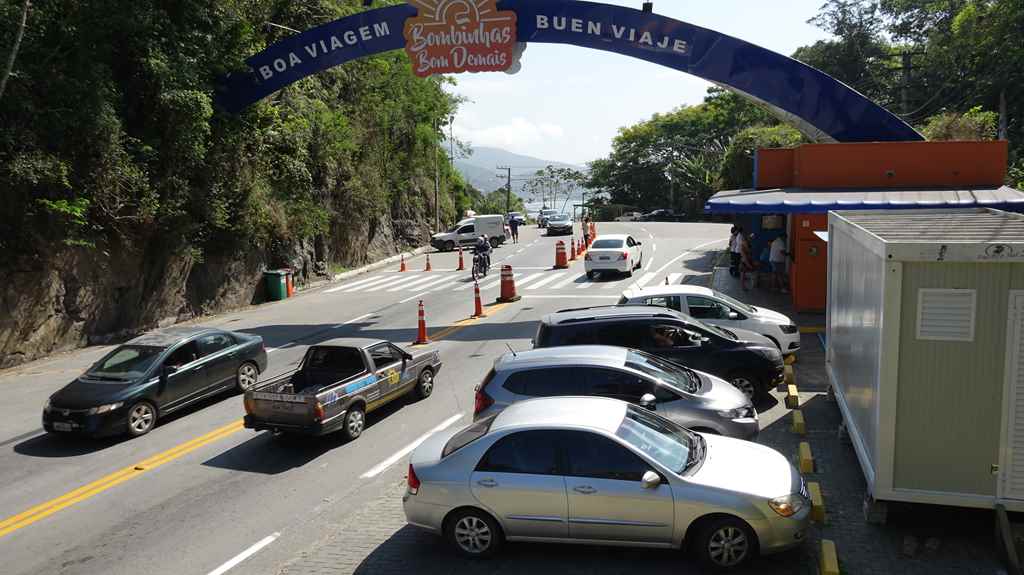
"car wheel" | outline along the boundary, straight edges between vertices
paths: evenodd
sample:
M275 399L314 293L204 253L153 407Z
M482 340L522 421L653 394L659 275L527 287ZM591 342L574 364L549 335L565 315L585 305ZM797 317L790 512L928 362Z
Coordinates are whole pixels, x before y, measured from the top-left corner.
M344 438L349 441L357 439L361 434L365 427L365 412L363 406L352 406L346 414L344 424L342 431Z
M499 247L500 243L498 239L499 238L490 238L490 244L492 248L492 249L496 249Z
M155 406L151 403L147 401L139 401L131 406L128 411L127 431L130 436L137 437L148 433L154 426L157 419L157 412Z
M240 365L236 373L236 386L238 390L243 393L253 388L257 383L259 376L259 371L256 365L249 362L245 362Z
M732 517L725 517L709 522L701 531L696 542L696 551L701 561L707 566L719 571L735 569L750 559L756 551L757 543L752 531L744 522Z
M415 396L418 401L429 397L432 393L434 385L434 375L432 369L426 368L420 373L414 392Z
M446 538L455 550L462 556L474 558L484 558L492 556L500 549L503 543L504 537L496 521L487 514L481 511L473 509L467 509L457 513L447 521L445 533Z
M454 241L447 241L444 245L444 251L449 252L454 251L456 247Z
M745 394L746 397L752 401L758 396L759 392L758 386L755 378L751 377L749 374L741 372L742 373L734 373L728 377L728 381L735 387Z

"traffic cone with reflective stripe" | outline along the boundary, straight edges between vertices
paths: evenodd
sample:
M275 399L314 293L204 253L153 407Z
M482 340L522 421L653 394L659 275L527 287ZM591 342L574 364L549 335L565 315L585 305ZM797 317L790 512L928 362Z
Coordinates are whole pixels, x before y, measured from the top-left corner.
M518 301L522 298L516 294L516 290L513 271L511 265L503 265L501 273L501 296L496 300L500 303L509 303Z
M426 257L426 262L424 271L427 272L431 272L432 268L429 254L427 254Z
M484 313L482 303L479 285L478 281L474 281L474 286L475 308L473 318L481 318L486 317Z
M577 258L577 254L576 243L574 239L570 239L570 254L569 261L575 261Z
M459 248L459 256L458 267L456 271L464 271L465 269L464 265L463 250L461 246Z
M404 257L404 252L401 256L401 259L400 272L406 272L407 268L406 263Z
M424 305L422 300L420 299L418 309L418 335L414 345L424 345L429 343L429 340L427 336Z

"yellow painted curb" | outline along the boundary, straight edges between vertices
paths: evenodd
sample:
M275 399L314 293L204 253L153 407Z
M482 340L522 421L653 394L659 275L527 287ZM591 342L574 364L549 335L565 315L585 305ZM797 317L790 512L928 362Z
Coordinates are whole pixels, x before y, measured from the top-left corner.
M806 435L806 426L804 417L801 411L797 410L792 412L792 417L791 432L801 435Z
M799 466L801 473L814 473L814 461L809 443L805 442L801 442L799 445L798 457L799 461Z
M785 365L789 366L795 364L797 360L796 354L792 354L785 357L784 360Z
M796 385L795 375L795 371L792 365L784 365L784 380L787 385Z
M811 514L812 520L820 524L825 523L825 507L823 498L821 492L820 485L816 482L808 482L807 487L810 497L812 506L812 510Z
M791 384L787 386L787 394L785 400L786 407L789 409L798 409L800 406L800 401L797 386Z
M825 331L825 327L815 326L810 326L806 327L801 327L799 330L800 333L805 334L814 334L821 333Z
M820 575L840 575L836 549L834 542L830 540L821 540L820 569Z

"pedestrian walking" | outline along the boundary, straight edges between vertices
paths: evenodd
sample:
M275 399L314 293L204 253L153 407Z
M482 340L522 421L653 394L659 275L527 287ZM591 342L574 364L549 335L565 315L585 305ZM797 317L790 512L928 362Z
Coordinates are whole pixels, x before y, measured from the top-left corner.
M509 223L509 225L513 244L519 244L519 220L515 217L511 217Z
M787 234L784 232L774 239L770 245L770 254L769 259L771 268L773 283L773 288L778 290L783 293L788 293L785 280L787 259L790 254L787 250Z
M732 226L730 233L729 247L730 257L730 267L729 272L732 277L738 277L741 260L741 248L743 228L739 226Z
M756 262L753 257L752 252L752 244L754 237L753 232L747 236L739 234L741 241L741 258L739 276L742 287L744 291L749 291L746 280L748 274L754 274L754 280L751 284L756 284Z
M582 229L584 240L584 245L589 247L590 243L590 220L589 216L584 215L582 219Z

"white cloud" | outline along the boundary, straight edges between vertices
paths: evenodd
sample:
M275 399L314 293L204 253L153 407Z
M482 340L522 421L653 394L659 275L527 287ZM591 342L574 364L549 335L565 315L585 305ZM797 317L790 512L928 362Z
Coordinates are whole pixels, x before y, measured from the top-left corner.
M468 124L464 121L469 118L458 117L454 129L457 138L477 146L496 147L519 153L530 153L533 145L544 143L549 145L552 140L562 140L565 136L565 131L563 127L557 124L544 122L536 123L520 117L513 118L508 122L489 126Z

